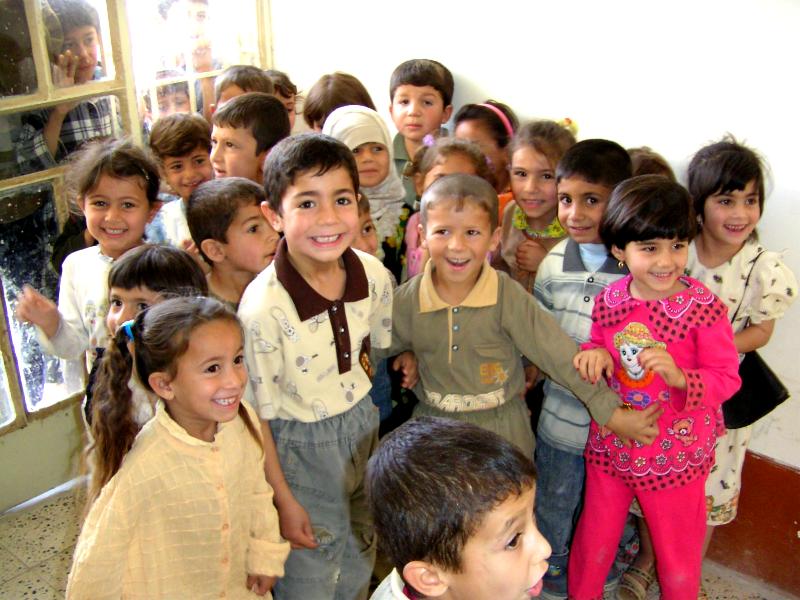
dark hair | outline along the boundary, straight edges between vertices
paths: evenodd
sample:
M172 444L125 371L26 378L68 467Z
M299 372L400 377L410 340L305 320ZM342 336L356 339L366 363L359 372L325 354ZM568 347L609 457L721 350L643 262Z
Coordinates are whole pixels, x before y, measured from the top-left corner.
M78 202L98 185L100 179L103 175L119 179L134 177L141 180L141 186L145 192L148 202L152 205L158 202L158 194L160 182L158 168L150 152L134 144L129 138L91 141L85 144L71 159L71 166L68 172L68 188L72 197Z
M588 139L577 143L568 149L557 165L556 174L557 181L566 178L576 177L593 184L604 185L611 188L632 175L631 159L626 150L615 142L603 139Z
M556 166L568 149L576 143L573 133L557 122L549 120L537 120L526 123L518 129L511 143L508 156L512 157L514 152L523 147L528 147L545 156L552 165Z
M213 114L212 121L215 126L248 129L250 133L256 142L256 155L269 150L281 140L290 135L290 126L288 114L285 107L277 97L260 92L249 92L234 98Z
M202 250L201 245L204 240L211 239L227 244L227 232L240 208L247 206L258 206L266 199L263 188L250 180L240 177L227 177L221 179L211 180L203 183L194 190L189 197L186 215L188 225L192 238L205 261L211 265L212 263Z
M164 296L184 296L207 295L208 289L206 277L199 265L186 251L166 245L144 244L127 251L111 265L108 278L109 289L113 287L130 290L137 287L146 288Z
M359 217L371 212L371 209L368 197L364 192L360 192L357 204Z
M150 134L149 146L157 158L163 162L166 158L185 156L198 147L202 147L207 152L211 151L211 127L207 121L198 114L177 113L158 119L155 123Z
M454 117L455 126L464 121L479 121L487 127L499 148L506 148L512 139L512 135L518 128L519 122L513 111L509 106L494 100L487 100L482 104L467 104L461 107ZM492 106L504 114L509 122L513 131L509 132L505 124L492 108L488 108L486 105Z
M670 181L677 182L676 178L672 169L668 162L660 155L647 146L630 148L629 147L628 152L632 162L632 172L633 176L649 174L661 175L668 178Z
M312 128L316 126L321 127L329 114L341 106L354 105L360 105L377 110L368 92L362 83L355 76L342 72L336 72L324 75L311 87L306 96L303 107L303 117L307 125Z
M487 212L489 217L492 232L498 225L498 206L499 202L497 193L490 183L485 179L476 175L458 174L451 174L440 178L433 182L422 195L420 210L420 224L425 228L427 217L427 211L432 207L443 201L456 201L456 211L462 211L467 203L478 207Z
M66 36L71 31L80 27L90 26L94 28L99 37L100 30L100 22L97 10L90 4L84 0L49 0L48 4L55 14L59 22L62 36Z
M433 145L420 147L415 154L412 161L408 162L403 174L407 177L419 175L424 178L441 160L453 155L459 155L463 156L472 162L477 175L495 186L494 175L488 165L486 157L478 145L467 140L450 137L437 138Z
M533 462L514 445L495 433L472 424L450 419L430 417L420 417L409 421L385 437L368 463L366 481L368 501L380 546L401 574L405 565L416 560L427 561L452 572L461 572L462 549L481 525L487 513L510 497L519 496L535 485L536 471Z
M127 348L129 340L125 328L120 327L103 356L94 393L92 426L93 442L89 449L94 458L93 470L89 493L89 505L96 499L102 488L119 469L138 432L138 427L133 418L131 401L132 397L128 384L135 363L136 377L147 390L153 392L148 379L153 372L165 372L171 377L176 376L178 359L187 351L192 332L201 325L218 320L226 320L241 326L235 314L219 300L201 297L171 298L137 314L131 329L135 351L133 357ZM251 435L261 444L259 432L241 403L238 412Z
M274 94L275 88L272 81L263 70L255 66L249 65L232 65L224 70L216 79L214 84L215 92L215 102L219 102L222 92L228 87L235 85L242 89L245 92L259 92L269 94Z
M289 78L287 74L281 71L273 69L264 71L265 75L270 79L273 85L275 93L287 98L291 98L297 95L298 91L297 87Z
M281 201L286 191L294 182L298 175L311 171L316 175L322 175L335 168L344 168L350 176L355 193L359 188L358 171L353 153L346 145L330 136L317 133L304 133L281 141L268 156L264 168L264 186L269 207L278 214L282 214Z
M629 242L657 239L675 239L689 241L696 235L696 222L690 196L684 187L660 175L642 175L625 180L615 187L611 194L608 206L599 226L599 234L609 251L613 245L623 250Z
M445 108L451 105L454 91L454 80L451 72L440 62L428 59L411 59L402 63L393 71L390 81L390 100L393 101L397 88L402 85L409 85L417 87L430 86L440 93Z
M695 213L703 216L706 198L714 194L735 191L743 191L750 181L755 181L758 192L759 211L763 212L765 194L764 161L754 150L738 142L733 136L727 135L720 141L704 147L695 154L688 167L688 189L693 199Z

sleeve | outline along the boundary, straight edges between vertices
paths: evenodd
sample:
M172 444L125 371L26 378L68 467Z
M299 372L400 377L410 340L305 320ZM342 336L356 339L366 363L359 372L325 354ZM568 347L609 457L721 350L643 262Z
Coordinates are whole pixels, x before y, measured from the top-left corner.
M403 284L394 291L392 310L391 344L389 348L380 350L374 354L378 359L382 359L394 356L408 350L413 350L411 339L411 331L413 304L413 294L416 287L411 285L411 281Z
M580 346L580 350L589 350L597 348L605 348L602 326L598 322L596 316L597 307L600 301L600 296L603 292L595 298L595 302L592 311L592 324L590 330L589 340Z
M540 264L536 275L533 292L534 296L542 308L552 313L554 305L551 286L552 278L551 274L553 260L547 255Z
M798 290L797 280L792 272L782 261L779 254L771 252L765 252L763 257L759 259L758 271L755 278L759 292L748 307L747 315L753 323L758 323L781 318L797 296Z
M376 297L372 302L369 319L370 335L371 348L387 348L391 345L392 337L392 326L393 288L392 281L389 271L381 264L377 270L375 281L375 287Z
M507 280L501 290L503 307L502 325L505 332L513 341L518 350L547 374L551 379L569 390L586 405L594 421L603 426L620 403L616 394L610 390L604 382L593 384L583 381L571 362L578 350L576 343L562 330L555 319L547 312L539 306L538 302L519 285L509 285Z
M47 147L43 133L45 125L49 116L49 111L36 111L26 114L16 142L16 149L17 163L22 174L34 172L57 166L56 161Z

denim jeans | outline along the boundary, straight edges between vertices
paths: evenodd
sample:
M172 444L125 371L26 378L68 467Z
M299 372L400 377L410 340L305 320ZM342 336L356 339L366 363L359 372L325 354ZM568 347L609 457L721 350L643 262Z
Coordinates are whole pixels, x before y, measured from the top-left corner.
M392 412L392 386L388 371L388 359L383 359L376 362L375 373L372 383L372 388L370 394L373 403L378 407L380 421L382 422L390 416Z

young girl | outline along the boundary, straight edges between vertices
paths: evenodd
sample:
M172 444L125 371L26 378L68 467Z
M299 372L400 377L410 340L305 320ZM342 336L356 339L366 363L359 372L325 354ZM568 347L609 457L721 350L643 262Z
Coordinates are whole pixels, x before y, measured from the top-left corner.
M528 123L519 129L510 146L511 161L510 170L510 184L515 202L507 205L502 215L501 251L495 266L499 268L506 267L512 277L532 293L536 272L542 259L567 234L558 220L558 210L555 173L558 162L569 147L576 143L574 135L563 126L553 121L542 120Z
M456 173L478 175L493 184L494 178L483 153L477 145L471 142L454 138L445 137L437 139L431 146L424 146L417 151L412 162L407 165L404 175L413 179L417 195L421 197L425 190L440 177ZM407 278L411 278L422 271L428 255L422 246L419 231L420 214L416 211L409 219L406 229L406 266Z
M155 417L146 424L128 450L126 436L97 440L97 462L90 488L91 508L78 541L67 586L67 598L189 598L210 597L244 598L267 595L282 570L290 545L280 539L271 489L264 478L262 449L255 413L242 402L247 376L242 351L242 332L237 317L219 301L205 298L178 298L164 301L125 323L118 331L105 359L96 393L108 395L110 402L129 403L128 382L135 361L136 376L145 388L159 397ZM111 418L107 413L96 412L96 419ZM129 351L130 342L135 349L135 359Z
M310 129L314 131L321 131L324 123L329 115L337 108L349 105L359 105L375 110L375 105L363 84L354 76L346 73L336 72L323 75L309 90L303 103L303 118Z
M89 144L70 170L78 207L85 217L88 232L97 244L71 254L63 262L58 305L26 285L18 300L17 318L35 324L39 341L45 353L68 359L75 359L86 353L87 370L91 370L95 356L94 349L104 346L107 338L104 319L108 306L108 273L112 262L130 249L141 244L145 226L158 210L159 179L157 166L145 152L127 140L112 140Z
M599 230L604 243L618 261L627 265L630 274L607 287L595 300L591 339L576 356L574 364L584 378L594 382L605 375L626 406L638 411L658 402L658 436L652 445L631 444L592 422L585 452L586 478L584 506L573 541L568 568L568 595L576 600L600 598L633 497L638 498L653 539L662 599L696 599L699 591L705 519L704 483L712 462L717 432L722 430L721 403L739 388L736 353L724 303L699 282L683 275L696 223L687 190L661 176L647 175L626 180L614 189Z

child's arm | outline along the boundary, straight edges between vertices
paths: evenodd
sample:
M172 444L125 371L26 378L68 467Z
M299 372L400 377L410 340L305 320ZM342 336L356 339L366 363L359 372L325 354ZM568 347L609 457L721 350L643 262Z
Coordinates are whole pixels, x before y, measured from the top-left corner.
M760 348L766 345L769 341L774 330L775 319L756 323L751 323L741 331L734 335L734 341L738 352L743 354Z

